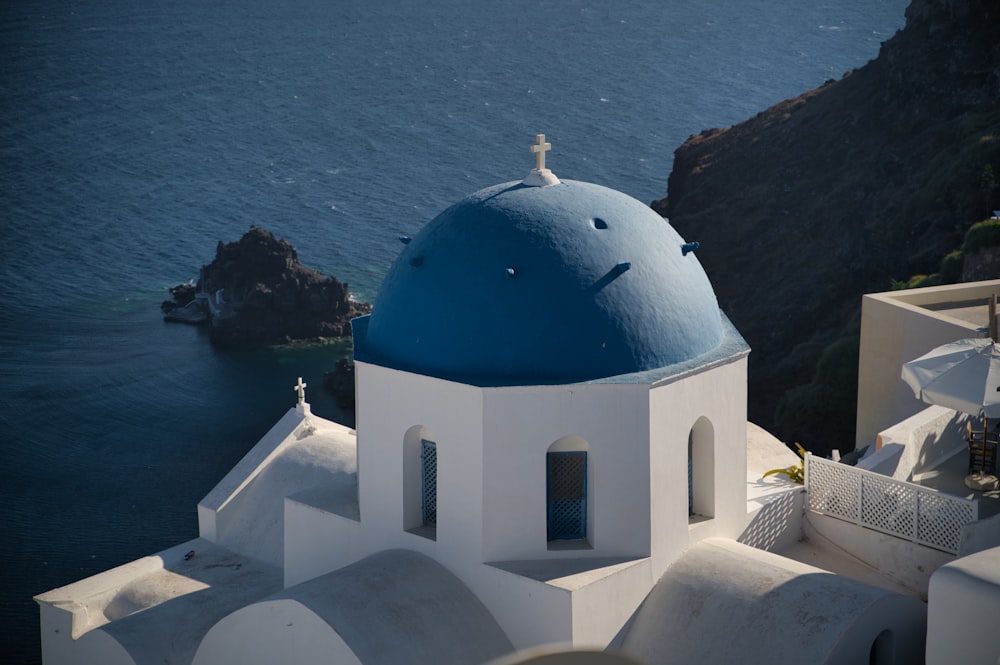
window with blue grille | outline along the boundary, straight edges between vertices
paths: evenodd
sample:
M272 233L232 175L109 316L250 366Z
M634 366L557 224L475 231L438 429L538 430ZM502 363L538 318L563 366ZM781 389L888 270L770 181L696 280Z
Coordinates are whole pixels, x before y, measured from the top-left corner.
M582 451L552 452L547 454L547 532L549 540L569 540L586 538L586 529L587 453Z
M424 439L421 443L422 513L422 521L425 526L435 526L437 519L437 462L436 443Z

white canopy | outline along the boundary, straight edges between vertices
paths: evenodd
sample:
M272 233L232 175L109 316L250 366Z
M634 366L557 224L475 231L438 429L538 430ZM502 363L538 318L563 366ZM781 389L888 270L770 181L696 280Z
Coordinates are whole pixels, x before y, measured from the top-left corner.
M987 338L983 339L965 339L939 346L926 354L902 365L902 378L914 391L915 395L927 403L940 405L973 415L983 414L988 418L1000 418L1000 345Z

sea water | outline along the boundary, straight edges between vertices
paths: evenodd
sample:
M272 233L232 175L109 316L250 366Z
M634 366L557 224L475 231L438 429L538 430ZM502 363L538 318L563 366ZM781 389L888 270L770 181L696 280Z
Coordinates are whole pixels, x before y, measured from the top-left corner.
M18 663L38 660L38 612L31 596L196 536L196 503L295 401L292 385L302 375L315 412L335 418L347 417L318 386L341 352L332 347L240 352L215 351L203 330L162 322L158 307L169 286L195 278L220 241L235 241L252 225L262 226L294 244L303 263L348 282L357 298L370 301L400 247L398 235L412 235L450 203L484 186L522 178L534 163L528 146L540 132L554 145L546 164L560 177L608 185L647 202L664 196L674 150L692 133L734 123L866 63L903 23L906 0L507 0L503 2L368 0L93 0L11 0L0 6L0 502L3 511L0 592L1 661Z

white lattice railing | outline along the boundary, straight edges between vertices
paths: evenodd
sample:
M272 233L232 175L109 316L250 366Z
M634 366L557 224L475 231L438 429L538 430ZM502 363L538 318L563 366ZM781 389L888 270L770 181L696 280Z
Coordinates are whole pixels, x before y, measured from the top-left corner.
M963 526L978 519L978 505L975 501L943 493L911 483L900 481L866 470L806 454L805 471L808 509L949 553L958 553Z

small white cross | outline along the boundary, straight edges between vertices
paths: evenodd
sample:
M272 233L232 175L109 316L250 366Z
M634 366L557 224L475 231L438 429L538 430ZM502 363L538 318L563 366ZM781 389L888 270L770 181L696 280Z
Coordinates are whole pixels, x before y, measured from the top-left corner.
M292 388L298 392L298 403L302 405L305 401L305 388L309 385L302 381L302 377L298 377L298 383Z
M545 171L545 152L551 150L551 144L545 141L545 134L536 134L536 144L530 145L530 151L536 154L536 171Z

